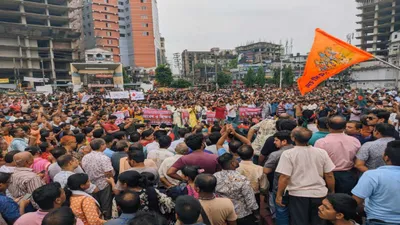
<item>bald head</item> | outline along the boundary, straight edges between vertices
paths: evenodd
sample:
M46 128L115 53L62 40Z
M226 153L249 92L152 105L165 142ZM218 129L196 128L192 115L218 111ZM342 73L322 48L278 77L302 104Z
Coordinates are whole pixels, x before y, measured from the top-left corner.
M17 167L30 167L33 163L33 157L31 153L27 152L21 152L14 155L13 159Z
M182 142L183 143L180 143L176 146L175 151L177 154L181 155L185 155L189 152L188 145L187 147L186 143Z
M292 131L292 137L293 137L296 144L297 145L307 145L309 140L311 139L312 135L312 131L306 128L300 127L296 128Z
M279 115L279 119L290 119L290 115L287 113L283 113Z
M338 132L340 133L344 131L346 127L346 123L347 123L345 118L341 116L334 116L330 118L328 122L328 127L331 132Z

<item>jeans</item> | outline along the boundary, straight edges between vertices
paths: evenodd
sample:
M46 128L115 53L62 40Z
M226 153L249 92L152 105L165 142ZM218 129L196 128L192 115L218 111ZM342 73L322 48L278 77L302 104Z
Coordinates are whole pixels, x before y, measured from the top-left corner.
M276 225L289 225L289 210L287 206L283 207L277 205L275 200L276 198L276 193L273 193L273 201L275 205L276 220L275 218Z
M367 220L366 223L366 225L400 225L397 223L386 223L371 221Z

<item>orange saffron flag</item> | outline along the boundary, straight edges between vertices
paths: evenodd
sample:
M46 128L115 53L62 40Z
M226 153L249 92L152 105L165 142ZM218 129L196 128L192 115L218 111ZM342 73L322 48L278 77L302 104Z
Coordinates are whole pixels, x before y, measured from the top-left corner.
M317 27L313 46L310 53L309 53L305 68L303 75L297 81L299 89L302 95L304 95L314 89L322 82L330 77L336 75L347 68L353 65L370 59L374 57L373 55L330 35Z

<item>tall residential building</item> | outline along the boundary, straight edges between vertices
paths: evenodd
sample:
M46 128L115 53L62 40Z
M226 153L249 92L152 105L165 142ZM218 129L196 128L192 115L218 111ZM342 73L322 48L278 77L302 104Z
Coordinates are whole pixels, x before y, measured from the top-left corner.
M236 50L239 55L239 64L253 64L262 63L264 59L265 60L276 60L280 58L280 56L284 54L284 49L282 45L266 42L256 42L258 43L253 43L242 46L236 47Z
M70 5L75 1L67 0L26 0L22 1L12 0L2 0L0 3L0 78L9 78L10 83L20 82L24 86L30 83L23 81L25 76L31 81L30 84L34 84L34 79L28 78L50 78L50 82L54 84L65 84L71 80L69 73L69 64L78 58L78 48L75 43L80 38L80 33L74 30L71 24L76 18L70 17L70 13L80 9ZM36 84L42 85L44 83L41 82Z
M113 52L113 58L115 62L120 62L120 45L119 41L120 35L119 30L118 7L118 0L85 0L83 6L83 24L85 49L101 48Z
M390 40L391 33L400 30L400 0L355 0L358 4L357 8L361 11L357 16L362 20L356 23L362 26L356 31L358 32L357 39L360 39L359 47L373 54L380 56L387 57L389 52L388 47Z

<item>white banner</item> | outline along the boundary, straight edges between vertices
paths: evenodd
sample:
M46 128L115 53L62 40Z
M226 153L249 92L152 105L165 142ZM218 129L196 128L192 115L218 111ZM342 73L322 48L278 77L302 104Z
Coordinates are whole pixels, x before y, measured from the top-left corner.
M43 82L43 78L28 77L24 77L24 81L33 82ZM48 82L49 80L49 78L44 78L45 82Z
M47 95L49 94L53 94L53 90L51 85L46 85L44 86L36 86L36 91L39 92L45 92L43 93Z
M131 100L143 100L145 99L144 94L143 92L134 91L130 91L130 94Z
M129 98L130 95L128 91L116 91L112 92L109 92L109 95L111 99L125 99Z
M117 117L117 118L115 122L115 125L118 125L124 122L125 118L125 116L124 112L121 112L119 111L112 114L113 115Z
M81 103L86 103L89 99L93 97L92 95L84 95L82 98Z

